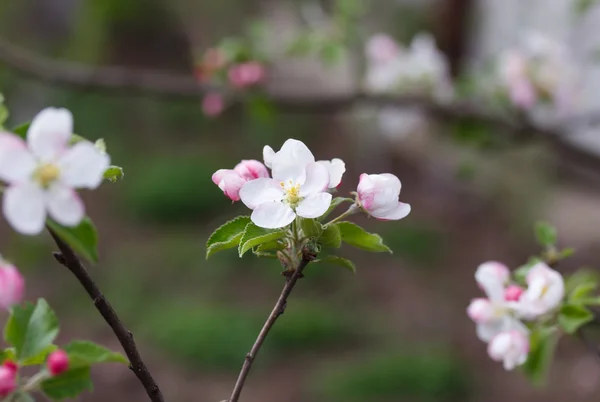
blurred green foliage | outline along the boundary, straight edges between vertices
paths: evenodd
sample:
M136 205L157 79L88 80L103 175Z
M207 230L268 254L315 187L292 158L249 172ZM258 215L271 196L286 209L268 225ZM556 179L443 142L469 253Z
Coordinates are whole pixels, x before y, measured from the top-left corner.
M423 222L416 224L414 223L404 222L400 225L390 225L387 230L381 232L385 242L392 250L395 256L399 256L419 265L426 266L434 266L440 259L444 250L444 234L438 230Z
M447 352L423 344L419 351L389 351L351 363L343 363L338 366L317 372L314 378L314 389L320 400L331 402L368 402L398 401L401 397L413 401L435 402L452 401L462 401L469 395L471 380L467 372L455 358Z

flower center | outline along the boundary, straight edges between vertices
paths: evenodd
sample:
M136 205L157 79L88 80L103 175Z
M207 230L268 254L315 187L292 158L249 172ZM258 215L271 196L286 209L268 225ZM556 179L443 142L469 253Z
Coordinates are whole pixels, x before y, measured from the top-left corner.
M288 203L290 206L294 207L301 201L301 197L299 196L300 188L300 184L294 184L292 180L290 180L286 183L282 181L280 184L284 191L285 195L284 201Z
M59 178L60 172L59 168L55 165L51 163L47 163L39 166L34 172L33 175L34 180L38 182L42 187L47 188L53 182Z

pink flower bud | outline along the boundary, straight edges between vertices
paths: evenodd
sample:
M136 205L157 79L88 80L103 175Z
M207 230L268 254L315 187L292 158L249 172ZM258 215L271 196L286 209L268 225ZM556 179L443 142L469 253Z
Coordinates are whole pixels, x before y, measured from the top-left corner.
M259 83L265 78L265 69L263 65L257 62L248 62L232 66L229 71L229 80L232 86L239 88L245 88Z
M0 307L6 309L15 304L20 303L23 297L25 284L24 279L17 269L13 265L7 264L4 262L0 262Z
M357 189L358 201L363 209L372 216L381 220L396 220L404 218L410 213L411 209L410 205L398 201L401 185L400 180L393 174L386 173L384 174L361 174L359 184Z
M69 360L68 356L66 352L62 350L56 350L49 355L47 361L47 366L50 373L54 376L58 375L68 370L69 364Z
M238 173L241 177L248 181L260 178L266 178L270 177L268 170L264 164L256 160L242 160L239 164L235 166L234 171Z
M239 201L240 199L239 192L242 187L247 181L237 172L233 170L221 169L214 173L212 177L212 181L223 191L225 195L233 201Z
M383 34L377 34L368 41L366 49L366 54L368 58L377 63L386 63L392 60L400 54L400 48L396 42L390 36Z
M511 285L505 289L504 297L506 301L518 301L523 293L524 289L516 285Z
M18 370L18 365L16 362L9 360L7 360L3 362L2 366L7 368L11 370L16 373Z
M4 366L0 366L0 397L4 398L15 390L17 386L16 379L16 372L11 368L7 367L3 365Z
M208 116L213 117L220 115L224 109L224 100L221 94L217 93L208 93L204 98L202 102L202 109L204 113Z

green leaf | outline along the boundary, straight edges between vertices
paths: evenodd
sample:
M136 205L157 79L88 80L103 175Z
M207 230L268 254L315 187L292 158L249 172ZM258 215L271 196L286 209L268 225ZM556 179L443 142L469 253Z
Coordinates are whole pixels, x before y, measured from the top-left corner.
M29 122L25 123L24 123L16 127L12 130L13 133L19 136L24 139L26 139L27 133L28 130L31 123Z
M344 268L348 269L354 273L356 273L356 269L355 264L351 261L347 259L338 256L334 256L332 254L331 256L327 256L320 259L318 259L312 262L320 262L332 264L340 266Z
M527 360L522 367L524 374L530 379L534 385L539 386L544 385L546 374L550 366L559 335L555 328L538 328L533 330L530 336L530 348Z
M516 281L523 284L530 269L536 264L543 261L540 258L536 257L531 257L527 263L517 268L514 272L514 276Z
M58 349L58 346L52 344L48 346L43 350L35 356L25 359L19 363L21 366L25 366L38 365L43 364L46 360L48 355L52 352ZM6 354L4 359L16 360L16 352L15 348L9 348L4 351Z
M223 250L237 247L239 242L243 235L246 227L251 221L249 216L239 216L217 228L208 239L206 247L207 247L206 260L215 253Z
M555 245L557 240L557 231L553 226L548 223L544 222L537 222L535 225L535 235L539 244L545 247L550 247Z
M318 242L323 246L328 247L337 248L341 247L342 239L339 227L336 225L328 225L324 230L321 236L319 237Z
M120 353L114 352L104 347L88 341L74 341L63 348L69 354L69 363L71 368L86 366L98 363L105 363L110 362L121 363L127 365L129 364L128 360L122 355Z
M246 227L238 246L239 256L241 257L248 251L254 247L264 243L271 242L285 237L286 233L282 230L274 230L261 228L250 222Z
M5 123L9 116L9 112L7 107L2 103L0 103L0 127L3 127Z
M47 219L47 226L51 229L64 241L78 253L80 254L89 261L94 263L98 261L98 254L97 249L98 237L96 229L93 223L89 217L85 217L77 227L66 227L57 223L51 219Z
M107 148L105 140L101 138L95 141L94 145L101 153L106 154L107 150Z
M591 283L597 285L600 279L598 273L589 269L581 269L565 278L565 294L571 294L578 288L582 286L586 287L585 286Z
M0 354L0 363L2 363L7 360L16 361L16 353L14 348L5 348Z
M59 327L58 320L54 312L43 298L38 300L36 305L29 303L22 306L14 306L4 330L4 338L7 343L15 347L17 360L23 362L28 359L34 358L41 354L51 346L59 331Z
M561 307L558 319L558 323L566 333L573 334L582 326L589 322L593 321L594 317L593 313L583 306L578 304L567 303Z
M112 183L116 182L118 180L123 178L124 177L124 173L123 168L122 168L118 166L112 165L104 172L104 178Z
M90 376L90 366L80 367L71 369L57 376L44 380L41 384L41 391L48 397L53 400L61 400L69 398L74 398L86 390L93 390L93 385Z
M321 224L317 220L313 219L304 218L300 218L300 226L304 233L307 237L316 238L320 236L323 230Z
M576 302L590 298L592 293L596 290L598 284L594 282L589 282L585 283L581 283L571 291L569 295L568 300L572 302Z
M332 66L338 63L345 57L346 53L346 49L343 44L338 43L334 42L326 42L320 50L320 56L322 61L327 65Z
M573 248L566 248L557 253L557 258L560 260L567 258L575 254L575 249Z
M337 197L332 200L332 201L329 208L328 209L322 216L317 219L320 221L322 221L333 212L334 209L344 202L347 202L354 203L354 200L350 198L342 197Z
M278 240L274 241L268 242L260 244L256 247L256 251L259 252L269 251L276 250L281 250L285 248L287 246Z
M376 252L387 252L392 253L391 249L383 243L383 239L377 234L366 232L362 227L350 222L340 222L335 224L340 230L342 240L347 243L353 246L367 251Z

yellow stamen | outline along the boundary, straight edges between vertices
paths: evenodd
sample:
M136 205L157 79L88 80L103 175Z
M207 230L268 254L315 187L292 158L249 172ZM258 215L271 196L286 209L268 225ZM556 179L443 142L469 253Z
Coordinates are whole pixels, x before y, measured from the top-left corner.
M36 181L39 182L42 187L47 187L59 177L60 171L56 165L52 164L45 164L38 167L34 172L33 176Z

